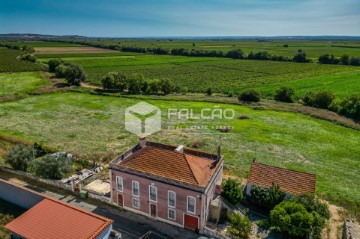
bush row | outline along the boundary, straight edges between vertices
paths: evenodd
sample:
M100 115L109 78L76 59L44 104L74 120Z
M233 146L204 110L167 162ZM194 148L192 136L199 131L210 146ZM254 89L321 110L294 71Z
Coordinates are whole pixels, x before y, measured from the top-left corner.
M338 64L343 65L347 65L360 66L360 57L351 57L348 55L344 55L339 58L335 57L334 55L324 54L318 58L318 62L321 64L333 64L337 65Z
M69 85L75 85L79 86L82 81L85 81L86 77L86 74L84 70L81 65L74 63L64 61L60 59L53 59L48 62L48 71L51 72L55 73L56 77L63 78L65 78Z

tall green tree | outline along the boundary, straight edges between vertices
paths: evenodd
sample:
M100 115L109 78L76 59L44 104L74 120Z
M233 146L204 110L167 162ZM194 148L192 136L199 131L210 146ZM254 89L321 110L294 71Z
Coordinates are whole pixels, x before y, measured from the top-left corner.
M238 205L241 201L243 197L243 193L239 183L235 180L230 178L223 182L222 191L221 195L231 203L235 205Z
M251 222L248 217L244 217L244 216L237 212L230 215L229 219L231 224L230 225L227 229L227 234L230 238L235 239L247 239L250 237L252 226Z
M11 148L5 158L5 162L9 164L13 169L23 171L27 171L28 168L31 161L35 158L33 149L22 144L18 145L18 146Z

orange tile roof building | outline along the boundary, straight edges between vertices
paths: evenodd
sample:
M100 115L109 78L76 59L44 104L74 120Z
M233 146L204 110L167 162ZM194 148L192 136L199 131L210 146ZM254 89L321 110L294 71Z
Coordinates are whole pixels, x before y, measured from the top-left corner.
M305 194L314 194L316 187L316 176L313 174L301 172L296 171L278 167L255 162L251 164L250 174L247 181L246 192L247 195L250 195L250 192L253 185L261 186L266 188L270 188L274 182L276 184L280 187L280 189L288 194L296 195Z
M210 202L221 190L222 172L224 159L220 154L220 147L217 154L211 154L190 149L180 146L178 147L151 142L142 139L137 145L114 160L110 163L111 185L111 198L113 203L128 210L168 223L178 226L194 230L201 230L204 226L208 216Z
M19 239L23 238L30 239L42 239L46 238L57 239L103 239L108 238L112 228L112 220L103 217L76 207L58 200L33 191L13 183L0 179L0 198L15 204L28 210L5 226L5 228L12 232L14 238ZM33 201L33 205L29 205L27 201ZM22 197L21 202L18 197Z

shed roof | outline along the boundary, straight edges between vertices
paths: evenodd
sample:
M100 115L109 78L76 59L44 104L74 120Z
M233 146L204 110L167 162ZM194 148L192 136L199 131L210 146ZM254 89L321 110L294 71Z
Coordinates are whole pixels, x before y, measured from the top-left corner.
M252 184L258 185L264 187L271 187L273 183L277 184L280 188L283 191L291 194L298 195L306 193L315 193L316 181L316 176L313 174L301 172L264 164L255 162L251 164L250 174L247 183Z

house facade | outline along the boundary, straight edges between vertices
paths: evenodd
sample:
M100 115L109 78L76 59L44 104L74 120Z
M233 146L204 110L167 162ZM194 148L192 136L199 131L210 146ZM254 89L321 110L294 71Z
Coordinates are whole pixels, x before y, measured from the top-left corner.
M215 196L221 192L222 171L224 158L220 156L220 147L217 155L197 151L185 148L181 146L177 147L151 142L142 139L137 145L110 163L111 191L111 198L113 203L120 207L167 223L193 230L202 230L208 218L210 202Z

